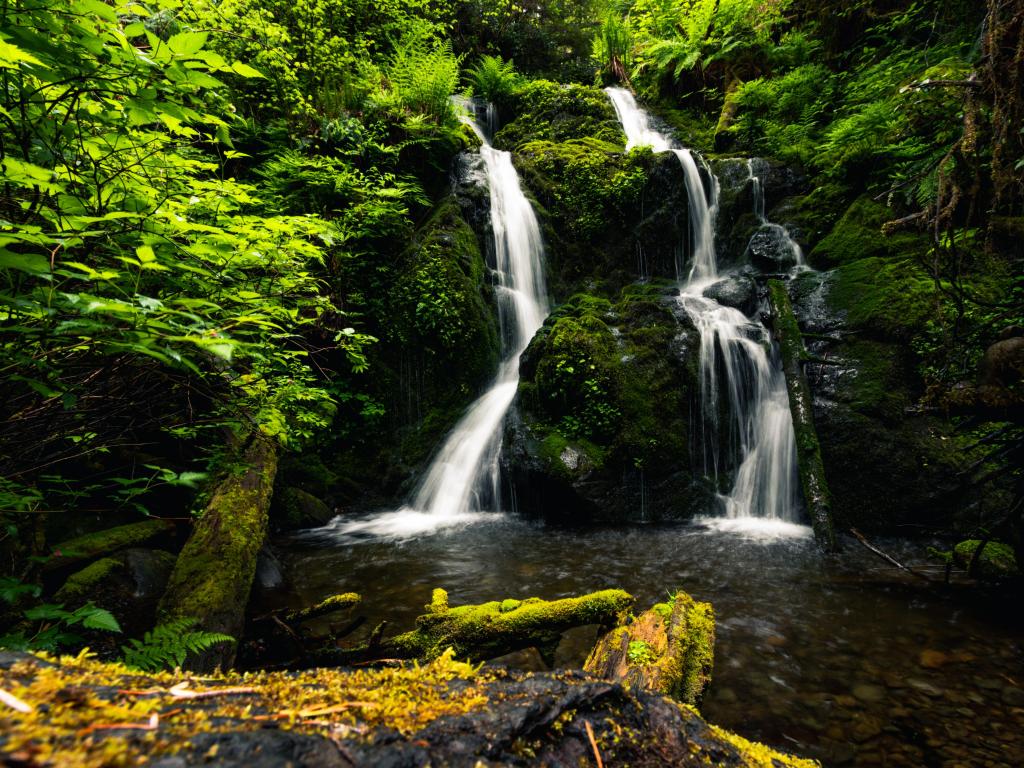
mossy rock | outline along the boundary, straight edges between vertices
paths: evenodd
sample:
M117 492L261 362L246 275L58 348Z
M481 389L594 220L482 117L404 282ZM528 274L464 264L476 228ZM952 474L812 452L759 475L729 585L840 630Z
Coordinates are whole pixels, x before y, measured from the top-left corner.
M882 233L884 223L899 218L892 210L868 196L862 196L853 202L833 228L815 247L810 255L811 263L820 268L829 268L843 265L867 258L907 258L924 252L927 248L927 242L920 234L903 232L887 236Z
M139 546L160 538L168 538L174 529L173 522L154 518L103 530L66 540L53 546L51 556L43 566L44 571L51 571L71 566L111 554L123 549Z
M274 526L283 529L311 528L324 525L334 517L334 510L321 499L303 489L292 486L287 486L279 490L275 489L275 493L271 508L271 519Z
M348 393L339 406L337 442L321 449L333 479L328 489L285 463L285 480L341 505L361 507L392 503L428 458L433 448L493 377L501 352L496 308L482 243L489 243L490 233L485 228L489 203L486 188L470 175L458 182L457 192L442 199L386 269L377 264L370 275L358 275L363 284L356 307L368 300L364 327L382 341L367 348L370 375L357 383L366 388ZM482 229L475 232L466 219L473 218ZM351 424L361 425L358 430L344 431ZM461 156L468 163L473 156Z
M523 356L517 408L520 418L513 424L507 456L515 481L521 511L577 521L608 520L675 519L686 516L707 499L695 492L689 469L689 423L691 399L696 394L697 336L684 313L676 314L677 304L657 285L634 285L623 290L614 302L601 296L576 294L555 310Z
M513 119L498 131L494 139L495 146L502 149L516 150L526 142L541 140L557 142L588 136L617 146L621 149L625 143L625 138L612 105L606 94L600 88L576 84L564 85L544 80L535 80L526 83L514 93L507 108Z
M974 570L977 577L983 580L991 581L1019 577L1021 573L1013 549L1006 544L996 541L987 541L985 545L974 564ZM981 543L981 540L973 539L960 542L953 549L953 559L961 568L968 569Z
M290 765L296 768L329 768L356 765L577 765L596 751L607 766L668 765L684 768L820 768L816 762L787 755L708 724L694 709L646 691L626 692L624 687L569 670L529 673L468 665L445 655L428 664L385 669L320 669L221 675L192 681L177 673L143 674L119 665L100 663L84 655L54 659L0 652L0 689L14 692L28 710L5 709L3 755L31 754L38 763L93 767L150 762L184 767L208 765L213 757L224 766ZM170 701L164 694L125 696L124 690L168 691L185 682L194 691L212 694L203 698ZM96 725L127 727L97 737ZM138 727L156 717L159 728Z
M558 142L543 140L527 142L516 150L513 159L525 187L535 198L546 246L549 288L555 296L563 298L581 290L593 293L599 283L609 295L638 279L677 278L680 243L688 242L688 211L683 172L677 159L670 153L653 154L645 147L628 152L593 137L581 136Z

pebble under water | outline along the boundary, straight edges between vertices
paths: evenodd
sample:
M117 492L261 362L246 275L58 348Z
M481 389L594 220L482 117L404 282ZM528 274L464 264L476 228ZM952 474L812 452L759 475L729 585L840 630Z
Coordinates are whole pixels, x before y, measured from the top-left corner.
M849 539L843 553L830 559L820 555L807 528L782 523L758 527L717 520L668 526L586 529L557 528L496 514L490 520L402 541L332 534L330 527L277 541L297 601L307 605L335 592L361 592L368 627L386 619L395 633L412 627L435 587L447 588L452 605L507 598L560 598L617 586L632 592L642 610L677 588L713 603L718 621L714 680L700 709L709 720L751 738L834 765L883 766L1024 766L1024 671L1020 614L1011 599L964 585L935 586L896 570ZM942 570L927 560L925 541L875 541L903 562L919 565L941 581ZM558 666L580 666L595 636L592 628L570 632L558 651ZM501 661L520 667L542 668L536 653L520 653Z

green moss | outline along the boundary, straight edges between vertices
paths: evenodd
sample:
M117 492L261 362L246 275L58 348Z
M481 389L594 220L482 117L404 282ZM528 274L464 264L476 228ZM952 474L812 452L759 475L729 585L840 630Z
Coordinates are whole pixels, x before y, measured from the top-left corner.
M657 656L649 643L642 641L633 641L628 644L627 657L630 663L642 666L650 664L657 660Z
M845 312L849 324L855 328L863 328L881 335L907 341L924 326L926 321L940 311L939 297L932 279L914 259L869 257L845 264L837 269L830 290L830 298L835 308Z
M891 209L867 196L861 196L851 205L829 234L820 241L810 254L811 263L820 268L840 266L866 258L906 258L927 249L927 241L918 234L905 232L887 236L882 233L883 224L897 217Z
M286 486L275 492L272 507L272 515L277 526L291 528L313 527L324 524L332 518L334 514L332 509L323 501L312 494L300 488Z
M500 148L514 150L527 141L545 140L557 142L587 136L621 147L625 144L625 138L607 95L597 87L576 84L564 85L542 80L534 80L526 83L513 94L509 104L513 119L498 132L494 144Z
M54 546L50 558L43 566L44 570L50 570L86 561L130 547L140 546L162 535L167 535L173 528L173 523L157 519L151 519L100 531L62 542Z
M96 561L68 577L64 584L55 595L55 601L70 604L85 599L97 587L110 577L125 568L123 564L119 559L108 557Z
M277 465L277 447L263 436L253 436L240 458L240 465L220 481L204 512L179 555L158 610L159 623L182 618L196 618L198 628L239 637L256 567L257 555L264 542L268 525L268 513ZM227 649L216 662L231 662L233 649Z
M528 411L530 428L539 442L538 455L553 474L570 481L592 470L670 470L686 463L689 408L686 401L696 375L695 367L682 364L670 353L682 330L665 303L662 286L627 286L616 301L590 294L575 294L554 312L528 353L529 365L524 365L520 396Z
M991 580L1021 576L1013 549L1004 543L988 540L974 564L976 574L980 579ZM953 558L957 564L963 568L968 568L982 541L973 539L959 542L953 550Z
M290 622L299 623L340 611L352 609L361 602L361 595L350 592L333 595L310 607L289 613L286 618Z
M680 591L673 598L673 619L681 625L674 631L670 628L670 639L674 647L670 647L665 656L666 668L666 691L678 701L691 704L697 703L710 683L714 664L715 622L714 611L710 603L696 601L684 592Z
M627 613L633 603L632 596L621 590L606 590L575 598L547 601L536 598L496 601L473 605L448 607L446 592L437 589L427 614L417 618L417 629L385 640L387 651L406 658L433 659L441 656L446 649L451 648L456 657L482 661L525 647L537 647L543 651L552 649L557 644L560 632L575 626L591 624L614 625Z

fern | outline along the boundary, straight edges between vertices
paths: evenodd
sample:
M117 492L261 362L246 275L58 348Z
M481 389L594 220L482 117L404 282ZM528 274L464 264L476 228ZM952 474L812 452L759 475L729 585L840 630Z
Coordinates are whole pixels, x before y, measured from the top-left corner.
M130 640L128 645L122 646L123 657L122 661L127 666L141 671L150 672L180 667L189 654L199 654L220 643L234 642L234 638L226 634L194 630L197 619L186 617L161 624L145 634L142 640L134 639Z
M470 83L472 94L494 104L510 96L522 79L516 72L512 61L505 62L502 57L485 55L480 60L477 65L467 72L467 79Z

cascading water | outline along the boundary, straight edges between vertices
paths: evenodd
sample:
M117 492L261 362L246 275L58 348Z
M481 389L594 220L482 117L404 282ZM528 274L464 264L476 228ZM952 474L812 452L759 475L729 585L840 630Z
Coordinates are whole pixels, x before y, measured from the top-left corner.
M543 244L537 218L521 187L509 153L493 148L484 129L468 116L464 118L484 143L480 149L489 191L495 263L492 275L505 354L496 376L488 390L473 403L445 439L419 483L409 506L366 519L331 524L332 533L402 537L474 521L488 510L495 511L500 504L499 465L502 423L518 389L520 356L543 323L549 311L543 267ZM487 109L488 123L492 120L493 110Z
M759 228L751 240L751 244L757 239L766 240L772 243L774 249L781 253L789 253L793 263L798 268L805 268L806 264L803 252L799 245L791 236L788 230L781 225L768 221L765 212L764 187L760 175L762 171L759 166L763 167L763 161L757 158L749 158L747 162L748 176L752 188L754 200L754 212L759 222Z
M627 137L627 148L648 144L655 152L672 151L679 157L685 179L692 236L690 267L678 298L700 334L700 387L705 473L718 484L721 469L736 470L731 492L719 496L727 518L796 522L799 506L795 440L785 382L765 327L738 311L703 295L703 291L719 279L714 240L714 219L717 212L718 181L708 168L709 183L706 187L695 157L652 126L649 116L638 106L629 90L610 87L607 91ZM764 226L762 197L759 178L755 186L755 206ZM682 279L684 265L677 265L678 276ZM722 425L723 409L729 414Z

